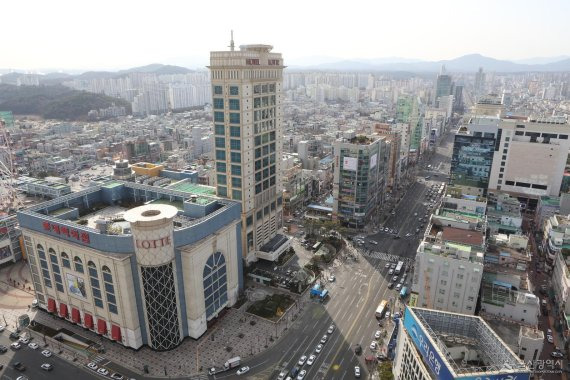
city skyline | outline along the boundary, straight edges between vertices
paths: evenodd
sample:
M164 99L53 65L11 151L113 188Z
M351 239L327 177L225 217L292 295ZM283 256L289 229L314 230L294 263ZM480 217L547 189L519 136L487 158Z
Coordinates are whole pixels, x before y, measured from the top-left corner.
M398 57L435 61L476 53L496 58L514 61L538 57L554 57L570 55L570 51L560 51L570 33L564 26L564 17L570 9L570 5L560 1L551 2L548 7L530 2L478 2L476 6L458 6L448 0L436 3L380 4L360 2L354 6L354 17L347 17L346 9L333 4L293 3L280 11L283 27L275 28L273 18L258 17L263 11L263 4L255 1L236 9L227 4L228 12L218 13L215 25L210 22L210 17L200 17L216 11L208 5L178 3L171 7L153 8L143 5L134 10L131 4L114 3L91 8L86 16L70 11L75 4L63 0L56 3L11 3L3 6L5 14L27 14L26 24L35 26L23 29L21 20L15 17L4 20L0 27L0 33L13 37L4 41L5 54L0 59L0 69L32 70L40 68L83 69L117 69L157 62L193 67L205 67L209 50L225 50L229 40L230 29L234 29L236 45L252 43L270 43L290 59L284 64L318 64L328 57L339 59L374 59L382 57ZM465 19L462 14L470 14L470 20ZM289 20L294 27L286 27ZM534 28L520 28L526 24ZM259 30L265 31L260 38Z

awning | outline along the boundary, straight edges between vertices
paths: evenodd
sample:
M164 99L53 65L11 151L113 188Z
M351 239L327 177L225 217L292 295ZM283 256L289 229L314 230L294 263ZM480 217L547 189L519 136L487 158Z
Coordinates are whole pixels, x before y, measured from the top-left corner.
M52 313L56 311L56 303L54 299L50 298L48 298L48 312Z
M93 329L94 325L93 323L93 319L92 315L88 314L89 313L84 313L84 323L85 327L90 328L88 329Z
M63 303L60 303L59 311L59 315L64 318L66 318L68 314L67 309L67 305Z
M100 334L106 334L107 330L106 320L98 319L97 322L97 332Z
M116 325L112 325L111 332L111 338L116 341L121 341L121 331L120 327Z
M72 321L79 324L81 322L80 313L78 309L76 308L72 308L71 313Z

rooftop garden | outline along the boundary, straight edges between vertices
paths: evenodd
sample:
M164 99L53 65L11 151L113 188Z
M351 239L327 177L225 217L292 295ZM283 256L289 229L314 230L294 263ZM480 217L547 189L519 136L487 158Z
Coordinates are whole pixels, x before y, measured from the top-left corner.
M373 140L367 136L363 135L359 135L350 139L349 142L353 144L369 144L373 142L375 140Z

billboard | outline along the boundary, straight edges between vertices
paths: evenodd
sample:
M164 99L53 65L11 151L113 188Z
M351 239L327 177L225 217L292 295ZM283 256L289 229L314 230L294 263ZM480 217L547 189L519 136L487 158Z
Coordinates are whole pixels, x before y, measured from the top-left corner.
M530 372L522 373L515 373L493 374L483 372L478 376L454 376L441 357L430 337L425 332L419 323L411 313L407 306L404 314L404 326L424 361L438 380L450 380L454 379L463 380L530 380Z
M370 161L370 165L369 165L371 169L375 167L377 163L377 154L375 154L371 156Z
M349 170L356 171L357 169L358 163L358 159L356 158L348 157L344 157L343 160L343 169L345 170Z
M78 297L85 298L86 298L86 291L85 284L83 278L78 277L68 273L66 275L68 288L68 292L73 295Z

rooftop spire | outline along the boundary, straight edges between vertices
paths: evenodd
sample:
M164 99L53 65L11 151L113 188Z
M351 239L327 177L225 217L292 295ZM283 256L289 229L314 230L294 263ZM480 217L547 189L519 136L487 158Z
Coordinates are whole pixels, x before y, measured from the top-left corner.
M229 48L230 46L231 51L234 51L235 46L234 41L233 34L233 30L231 30L231 38Z

